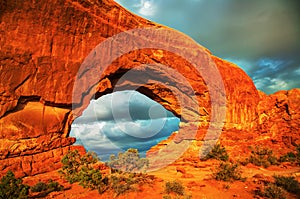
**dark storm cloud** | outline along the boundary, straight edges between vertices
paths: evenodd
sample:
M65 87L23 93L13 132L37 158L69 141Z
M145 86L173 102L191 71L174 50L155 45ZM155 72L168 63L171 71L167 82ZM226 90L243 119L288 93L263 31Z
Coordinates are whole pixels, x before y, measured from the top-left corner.
M242 67L252 78L258 88L268 93L272 93L281 89L289 89L300 86L299 74L294 72L300 68L300 20L298 11L299 5L297 0L226 0L161 0L117 0L126 8L144 17L157 22L177 29L189 35L202 45L210 49L215 55L233 62ZM267 60L268 64L262 62L262 60Z

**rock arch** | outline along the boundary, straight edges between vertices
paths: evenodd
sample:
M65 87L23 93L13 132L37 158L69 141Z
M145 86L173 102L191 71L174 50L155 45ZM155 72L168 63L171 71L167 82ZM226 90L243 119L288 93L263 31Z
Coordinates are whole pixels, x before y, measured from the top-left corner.
M0 81L0 131L0 171L5 172L9 169L17 170L19 176L34 175L58 168L61 155L76 141L68 136L70 126L74 118L72 114L73 88L77 72L85 58L92 50L96 46L107 38L127 30L143 27L162 28L162 26L148 21L132 14L111 0L95 1L58 0L48 1L26 1L9 1L1 7L0 26L1 35L0 44L0 62L1 66ZM99 83L94 86L96 90L91 94L97 97L113 90L116 81L127 71L138 65L159 63L173 67L186 77L195 91L200 107L200 117L203 124L209 121L210 113L210 100L207 86L199 74L181 57L172 53L158 49L144 49L126 53L112 63L99 79ZM227 107L225 128L250 129L255 128L257 115L257 105L259 101L259 95L251 79L237 66L211 55L209 50L202 48L216 64L223 78L226 92ZM178 116L182 116L180 107L174 95L165 87L158 84L139 87L138 91L144 94L158 102ZM79 108L84 109L91 97L86 97L83 102L78 102ZM179 43L178 45L185 47L193 52L188 43ZM169 85L183 84L173 78ZM121 89L134 84L134 82L126 82ZM188 99L189 95L182 93L184 98ZM192 111L189 119L193 119ZM39 167L42 163L47 167ZM196 139L202 139L202 134Z

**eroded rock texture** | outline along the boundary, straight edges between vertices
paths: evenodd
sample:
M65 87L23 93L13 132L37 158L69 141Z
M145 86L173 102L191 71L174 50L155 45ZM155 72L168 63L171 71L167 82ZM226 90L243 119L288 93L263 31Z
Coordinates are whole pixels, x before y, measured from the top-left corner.
M160 84L158 79L143 85L138 83L137 79L122 82L117 85L120 90L135 87L142 93L157 101L178 116L182 116L182 125L186 130L182 132L177 141L184 139L203 139L211 114L211 101L206 82L190 63L183 58L171 52L159 49L144 49L127 52L113 61L108 68L100 74L91 74L99 80L93 85L88 84L89 76L76 77L78 70L85 59L95 47L106 39L121 32L135 28L144 28L149 27L160 29L164 27L131 14L111 0L63 0L43 1L27 0L21 1L7 0L0 3L0 114L0 170L2 174L10 169L17 170L19 176L33 175L49 171L59 167L59 160L65 151L76 141L68 136L71 123L87 106L91 97L99 97L112 91L120 78L128 71L142 64L152 64L159 63L168 66L183 75L192 87L194 92L185 91L186 85L163 68L156 67L156 73L147 74L147 71L136 69L139 78L144 79L154 76L163 74L163 81L168 78L167 86ZM299 131L299 90L285 91L269 96L257 91L251 79L237 66L213 56L205 48L198 46L217 66L224 82L226 98L226 121L223 129L236 129L240 131L257 131L257 133L265 133L272 139L279 141L285 140L290 143L295 142ZM196 100L199 105L199 115L193 110L182 110L176 95L180 95L187 105L192 100ZM80 93L77 99L72 98L75 78L79 78L85 93ZM190 45L188 40L183 42L178 39L177 48L187 49L192 54L197 50ZM193 125L201 126L196 137L189 135L188 128ZM151 41L151 35L144 35L146 43ZM76 110L77 115L73 115L72 108L72 102ZM169 38L173 38L177 33L171 31ZM195 94L195 98L191 98L191 94ZM171 89L177 90L176 94Z
M294 145L299 144L300 114L300 89L293 89L289 91L280 91L268 96L261 92L260 93L260 101L258 105L258 116L259 114L258 123L258 130L260 134L264 136L264 139L270 139L274 142L282 141L285 145L290 146Z

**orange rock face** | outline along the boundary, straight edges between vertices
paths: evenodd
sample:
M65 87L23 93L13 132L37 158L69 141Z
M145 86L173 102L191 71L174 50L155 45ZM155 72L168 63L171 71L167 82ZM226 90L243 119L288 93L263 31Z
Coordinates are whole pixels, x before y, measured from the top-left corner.
M299 129L299 89L284 91L268 96L258 91L249 77L237 66L214 56L206 49L200 46L196 46L185 36L177 32L153 23L132 14L115 3L111 0L105 0L101 1L91 0L16 1L9 0L0 4L0 108L0 172L3 173L10 169L18 171L20 176L34 175L55 169L59 164L59 159L76 140L68 137L71 123L88 106L89 100L93 97L97 98L116 89L120 90L134 88L161 104L176 115L182 117L181 132L173 138L178 142L187 139L195 139L202 140L212 118L212 110L218 116L218 110L213 110L211 106L212 102L221 104L221 109L226 111L224 130L233 129L240 131L255 131L259 134L265 133L271 139L288 144L292 144L297 141ZM167 40L172 37L172 48L185 52L190 56L202 57L203 63L214 63L219 71L225 87L225 92L220 94L226 96L226 108L223 102L218 99L211 99L208 87L212 85L214 89L214 75L209 82L183 57L166 50L146 48L133 50L120 55L100 74L80 71L80 67L96 46L110 37L127 30L148 27L159 30L168 30L168 35L144 35L141 44L151 42L151 38L156 37L162 38L159 44L163 47L168 45ZM182 81L170 70L154 64L162 64L167 66L182 75L194 91L189 90L186 82ZM136 71L135 79L131 79L117 83L124 74L130 70ZM155 73L150 73L140 68L135 68L143 64L152 64ZM73 92L75 81L79 82L82 90L76 93L76 99ZM201 126L196 135L191 135L190 130L194 126ZM188 107L197 101L199 110L189 109ZM87 63L92 67L99 64L88 59ZM110 50L101 52L104 56L112 56ZM123 44L117 49L123 51L128 46ZM91 77L97 80L94 84L88 83ZM209 68L204 67L200 70L209 72ZM147 80L144 85L138 79ZM179 104L178 95L183 103ZM154 79L160 75L164 78ZM183 104L188 108L183 109Z
M260 133L270 139L274 142L282 141L286 146L290 146L295 145L300 143L299 135L300 123L300 106L299 108L300 100L300 89L293 89L289 91L279 91L267 97L264 93L260 93L260 97L261 99L258 105L258 125L257 129Z

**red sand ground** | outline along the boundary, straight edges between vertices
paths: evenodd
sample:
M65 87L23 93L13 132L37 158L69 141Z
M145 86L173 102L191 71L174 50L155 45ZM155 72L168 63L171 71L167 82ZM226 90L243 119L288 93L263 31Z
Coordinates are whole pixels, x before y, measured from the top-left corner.
M177 179L182 182L185 187L185 191L186 195L192 195L192 198L200 199L237 198L247 199L248 198L254 198L253 191L262 186L262 181L272 181L272 175L278 175L295 176L298 181L300 180L300 168L292 165L289 163L283 164L279 166L272 166L266 169L249 164L241 167L243 174L242 176L247 178L245 182L239 181L229 182L215 181L211 176L213 168L217 166L219 162L215 160L210 160L204 161L198 163L196 168L192 166L180 166L172 165L157 171L150 173L158 178L150 185L143 185L140 191L128 193L115 198L126 199L139 199L141 198L146 199L161 198L165 195L164 190L164 186L165 182ZM69 199L84 198L88 199L97 198L110 199L116 196L111 192L107 192L101 195L100 196L96 190L85 189L76 183L71 185L64 180L60 178L57 170L46 174L37 175L33 177L24 178L24 182L32 185L41 180L46 181L51 178L65 186L66 190L61 192L52 192L46 198ZM289 195L287 198L296 199L294 196Z

